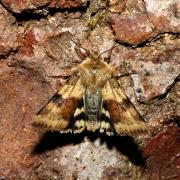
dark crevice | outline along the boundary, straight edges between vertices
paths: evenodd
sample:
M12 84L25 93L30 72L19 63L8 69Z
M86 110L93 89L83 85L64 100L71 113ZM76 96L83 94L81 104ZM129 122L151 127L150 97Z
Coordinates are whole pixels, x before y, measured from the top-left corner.
M49 5L47 4L43 6L38 7L35 9L28 9L23 11L19 13L14 12L6 7L6 6L1 3L2 6L11 14L15 17L17 22L20 23L24 22L25 21L35 20L39 21L40 19L45 18L49 15L53 16L55 14L59 12L64 13L70 14L69 13L81 12L82 14L86 12L87 8L89 7L90 1L88 1L86 5L78 7L64 8L52 8L46 7Z
M20 13L14 13L14 12L12 13L14 17L15 17L17 22L21 24L21 23L26 21L35 20L39 21L41 19L46 18L48 14L43 14L45 15L41 14L37 14L33 13L35 11L33 10L26 10L28 11L24 11Z
M15 17L16 21L16 22L20 23L18 22L33 20L39 20L44 17L46 17L46 16L34 13L32 13L36 10L25 10L19 13L15 12L14 12L3 4L3 3L0 2L0 3L8 12L9 13L14 17ZM42 5L41 8L42 9L43 9ZM38 9L37 7L36 12Z
M88 8L90 4L90 0L89 2L88 0L86 5L83 5L79 7L64 8L57 8L49 9L49 15L53 16L55 14L58 12L65 13L70 14L68 13L72 13L81 12L79 13L84 14Z
M0 55L0 60L7 60L10 56L14 57L12 56L16 56L14 55L18 53L18 48L14 48L12 47L7 53L1 54Z

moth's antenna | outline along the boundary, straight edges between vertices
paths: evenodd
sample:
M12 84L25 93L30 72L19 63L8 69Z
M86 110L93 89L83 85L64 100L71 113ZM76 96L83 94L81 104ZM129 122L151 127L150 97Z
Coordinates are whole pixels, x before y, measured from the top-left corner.
M89 50L88 50L80 45L80 44L75 41L70 37L68 33L66 33L66 35L71 41L84 50L85 50L88 55L92 54L89 52Z
M113 46L109 49L106 50L98 55L99 57L105 53L109 51L110 51L110 55L112 52L112 51L114 48L119 46L119 44L116 45L116 41Z

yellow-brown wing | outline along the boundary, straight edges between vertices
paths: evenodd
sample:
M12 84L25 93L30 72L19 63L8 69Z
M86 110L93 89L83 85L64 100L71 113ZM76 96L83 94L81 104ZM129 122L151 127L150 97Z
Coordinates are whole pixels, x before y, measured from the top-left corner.
M53 131L55 130L58 131L62 131L70 124L71 118L72 118L79 103L82 99L82 97L84 93L84 88L81 83L81 81L78 76L73 75L65 85L51 98L47 105L43 108L39 112L35 117L34 124L37 125L41 125Z
M110 79L105 85L102 90L103 104L104 109L109 112L110 120L114 127L115 131L119 134L123 134L132 135L141 132L146 131L146 126L144 122L143 123L143 119L139 113L135 108L123 91L119 86L116 80L112 79Z

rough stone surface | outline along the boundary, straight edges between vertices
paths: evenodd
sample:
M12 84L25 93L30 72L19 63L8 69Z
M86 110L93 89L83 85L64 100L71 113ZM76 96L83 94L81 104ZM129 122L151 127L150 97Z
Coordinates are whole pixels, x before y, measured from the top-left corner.
M137 45L147 40L151 37L155 35L154 26L150 21L147 15L146 9L144 5L143 1L139 0L131 0L126 3L127 12L124 12L124 14L113 14L111 17L111 23L117 40L133 45Z
M108 5L109 5L108 11L109 10L110 12L117 13L121 13L124 9L126 6L126 1L112 0L110 0Z
M153 179L167 177L177 179L179 175L175 171L178 167L179 136L180 116L179 106L180 102L180 96L179 92L180 86L179 78L180 66L180 52L178 31L178 1L144 1L138 0L118 1L114 0L106 2L93 0L86 7L87 1L40 1L1 1L0 12L0 35L1 39L0 46L0 136L0 178L13 179L56 179L75 179L82 180L87 179L100 180L120 179L125 180L149 179L153 173ZM106 58L110 55L110 64L119 70L119 75L135 72L134 73L117 79L119 83L135 106L144 118L148 128L148 133L133 137L108 137L98 134L85 133L78 135L62 134L49 132L30 126L34 116L46 103L59 87L65 83L66 77L60 79L59 75L66 75L66 69L76 66L83 61L84 49L80 49L80 45L92 52L102 53L114 45L115 39L119 39L118 44L112 51L101 55ZM87 23L92 17L96 22L93 28ZM98 8L108 11L101 18L99 14ZM20 14L11 14L6 9ZM167 168L161 163L165 161ZM46 16L40 16L45 11ZM168 161L173 162L168 165Z
M16 29L17 27L16 22L14 17L12 16L0 5L0 36L0 56L3 55L3 56L7 54L12 50L16 50L17 46L16 41Z
M117 63L119 58L121 63L124 62L127 64L128 70L130 72L136 72L137 74L131 75L134 83L134 88L138 101L145 102L149 101L155 98L165 94L171 87L174 83L179 75L180 67L180 43L179 39L175 39L174 40L175 36L171 34L164 34L159 41L151 42L151 46L146 46L139 48L133 49L129 49L120 47L115 50L112 55L112 64L116 66L120 66Z
M36 12L40 14L42 14L42 11L44 10L37 12L39 11L34 11L42 8L42 10L45 6L45 9L43 10L50 8L75 8L80 6L86 3L86 1L80 0L67 0L69 1L63 0L29 0L3 0L1 1L4 6L5 6L10 10L15 13L22 13L20 12L31 10Z
M146 52L137 53L136 54L137 61L132 61L130 62L131 66L135 71L139 72L139 78L136 74L132 76L134 83L134 89L135 87L137 97L139 101L147 101L161 95L165 94L172 85L176 79L179 75L180 65L180 41L178 40L173 41L173 43L168 39L163 41L159 48L157 52L154 48L145 49ZM155 46L159 46L155 43L154 44ZM148 52L150 53L152 54L148 54Z
M180 177L180 129L178 128L168 128L167 130L159 134L150 140L147 144L144 150L144 157L148 159L147 164L147 168L145 172L144 173L143 179L157 179L158 176L160 180L161 179L179 179Z
M32 150L35 142L37 142L38 138L38 134L34 130L31 124L31 120L33 116L36 112L37 108L41 102L43 102L47 92L43 89L43 85L39 83L34 75L23 68L9 67L5 62L1 62L0 65L0 103L0 140L1 138L0 147L0 165L1 163L0 171L0 175L8 178L12 178L19 179L27 177L32 168L40 164L40 159L34 155Z
M149 19L154 25L159 33L167 32L171 32L178 33L180 32L180 20L179 22L180 14L180 10L179 12L180 6L180 2L177 0L157 0L159 1L153 0L144 0L144 1L147 11Z
M126 4L126 12L124 9L124 13L120 14L111 15L111 22L113 29L114 30L116 39L124 43L127 43L135 46L147 41L151 38L155 37L159 34L166 32L179 33L180 31L180 25L179 20L180 14L179 10L180 4L178 0L170 1L172 0L157 0L159 1L153 0L154 1L148 0L143 1L141 0L129 0Z

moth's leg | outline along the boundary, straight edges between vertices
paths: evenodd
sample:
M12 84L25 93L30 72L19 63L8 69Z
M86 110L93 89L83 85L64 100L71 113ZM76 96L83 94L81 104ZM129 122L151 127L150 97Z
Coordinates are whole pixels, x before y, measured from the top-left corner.
M83 48L84 52L81 50L82 48L78 46L77 47L76 45L75 50L77 54L81 59L82 62L85 58L86 58L90 56L91 56L91 55L90 51Z
M119 78L132 75L133 74L137 74L137 72L126 72L128 73L119 74L121 73L115 74L113 74L114 77Z
M75 41L68 35L66 36L76 45L75 48L74 48L77 54L81 59L82 62L83 60L91 55L90 51L83 47L80 43ZM83 49L84 51L85 52L82 51Z
M65 77L69 77L76 73L78 68L79 67L76 67L72 68L65 68L63 69L61 74L55 75L45 75L45 76L53 78L60 78Z
M108 52L108 56L104 59L106 63L107 62L109 64L111 60L111 58L112 52L115 47L119 46L119 44L117 45L116 41L110 49L108 49L100 54L100 56L105 53Z
M109 62L110 64L111 59L112 51L114 47L114 44L113 47L109 50L108 55L107 59L106 57L105 60L108 64Z
M129 72L125 66L121 66L123 67L117 67L113 68L113 76L117 78L119 78L132 75L133 74L137 74L137 72L133 70L134 71Z

